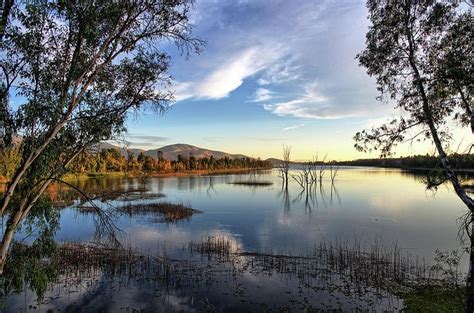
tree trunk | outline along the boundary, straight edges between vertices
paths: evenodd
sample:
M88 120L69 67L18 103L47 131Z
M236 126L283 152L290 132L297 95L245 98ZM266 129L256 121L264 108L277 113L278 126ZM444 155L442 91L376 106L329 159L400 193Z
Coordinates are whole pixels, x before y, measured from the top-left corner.
M7 227L3 236L0 249L0 275L3 274L3 271L7 258L9 247L13 239L13 237L18 226L21 221L23 214L23 209L27 201L23 201L23 202L16 214L10 218L7 223Z
M466 290L465 311L466 313L470 313L474 312L474 238L471 232L470 245L470 252L469 267L469 271L466 284ZM471 224L474 220L474 215L472 215L471 220ZM472 225L470 229L473 229Z
M409 51L409 62L413 72L414 78L414 82L420 94L424 115L426 120L425 122L429 127L431 136L439 155L442 166L457 195L467 207L471 215L471 228L472 230L474 219L474 200L468 195L459 181L455 173L452 169L447 155L444 149L435 124L428 99L420 72L419 72L415 55L416 48L410 23L410 18L411 2L407 1L405 9L406 36L408 43ZM474 313L474 234L470 233L470 256L469 271L466 283L466 291L465 312ZM473 120L473 116L469 106L466 108L471 115L471 123Z
M0 250L0 275L3 274L3 270L8 256L8 251L14 235L18 226L27 215L39 199L42 196L46 189L53 180L51 177L42 183L41 187L37 190L35 194L26 197L21 203L14 216L10 217L7 223L7 227L3 236L1 245ZM68 165L84 150L85 146L84 147L75 152L64 164L64 167Z
M10 245L14 235L16 228L17 225L13 226L12 224L12 226L8 226L5 232L2 240L2 244L0 248L0 275L4 274L3 273L3 270L6 263L8 251Z

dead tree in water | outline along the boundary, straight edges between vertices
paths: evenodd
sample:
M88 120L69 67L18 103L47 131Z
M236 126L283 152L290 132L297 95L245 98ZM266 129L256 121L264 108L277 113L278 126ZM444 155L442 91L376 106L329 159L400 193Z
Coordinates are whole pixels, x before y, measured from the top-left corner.
M291 175L292 178L301 186L303 190L308 189L309 189L314 182L312 178L312 168L313 166L311 161L303 163L302 168L299 172L299 173L295 175Z
M311 184L316 184L318 180L317 166L318 160L318 154L315 155L317 156L313 156L313 158L311 162L308 162L311 164L309 173L310 179Z
M333 161L329 166L330 171L331 183L334 184L334 182L339 170L339 166L335 165Z
M306 187L304 175L301 171L300 173L299 173L295 175L291 175L291 176L301 187L304 191L306 188Z
M309 162L304 163L302 171L302 173L306 187L307 190L312 184L311 174L312 172L313 164L310 160Z
M320 165L319 172L319 180L321 185L322 181L322 180L325 173L326 167L327 169L328 164L325 163L326 157L327 159L327 154L326 154L322 161L322 164Z
M282 178L284 186L288 187L288 179L289 175L290 159L291 147L289 146L283 145L283 157L282 161L279 166L279 170L280 172L279 176Z

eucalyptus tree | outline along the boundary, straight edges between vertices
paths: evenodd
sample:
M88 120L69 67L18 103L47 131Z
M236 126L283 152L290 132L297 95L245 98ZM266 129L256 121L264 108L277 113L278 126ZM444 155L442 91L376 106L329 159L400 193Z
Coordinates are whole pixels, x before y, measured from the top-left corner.
M168 72L171 60L165 49L172 43L176 44L183 54L199 52L203 44L201 40L192 36L192 28L189 21L192 4L192 0L111 1L82 0L84 1L42 0L38 1L5 1L2 10L0 45L0 108L6 128L5 143L11 142L13 135L18 134L22 137L20 161L0 202L0 214L9 216L0 251L0 274L3 268L14 232L52 181L57 181L66 170L68 164L86 148L103 140L109 139L125 131L125 121L130 111L149 105L161 113L173 98L170 89L171 78ZM8 99L14 97L15 105L8 104Z
M379 0L368 0L369 19L371 23L366 38L366 49L356 56L361 65L367 68L368 74L375 77L382 98L393 101L400 112L400 117L378 127L355 134L356 148L362 151L380 149L382 156L390 155L396 145L408 140L414 141L428 140L434 144L441 163L444 176L451 184L460 200L464 203L468 210L466 229L470 240L470 267L467 284L466 312L474 312L474 240L472 232L472 225L474 214L474 200L464 189L447 153L452 138L451 134L454 127L470 129L474 134L473 97L473 80L474 58L472 37L474 39L472 7L468 4L460 4L459 1L443 2L427 0L403 0L399 1ZM410 130L415 130L415 135L410 134Z

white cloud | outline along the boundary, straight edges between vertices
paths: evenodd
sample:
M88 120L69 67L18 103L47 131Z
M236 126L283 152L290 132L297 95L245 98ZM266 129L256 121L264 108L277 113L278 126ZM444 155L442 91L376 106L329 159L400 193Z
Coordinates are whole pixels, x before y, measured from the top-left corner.
M300 78L299 71L301 67L293 64L293 60L286 59L276 63L268 68L257 81L262 86L273 84L279 84L295 80Z
M300 128L304 126L304 124L299 124L297 125L289 126L282 129L282 131L294 130L295 129Z
M255 92L253 102L262 102L270 100L273 98L273 92L270 91L270 90L263 88L258 88Z
M318 90L320 89L317 83L312 83L305 86L304 94L294 99L285 102L281 102L273 104L263 104L264 109L280 116L293 116L302 118L317 119L326 119L347 117L354 115L344 112L337 112L331 103L331 98L325 96Z
M192 97L193 97L192 88L193 87L192 83L188 82L176 82L173 84L174 90L174 95L175 101L180 101L188 99Z
M364 115L369 116L384 114L387 109L383 109L375 100L377 93L374 80L367 77L364 69L359 67L354 56L364 48L364 37L368 24L365 5L357 2L324 0L318 1L300 0L292 1L276 0L272 1L258 0L205 0L197 2L195 23L200 34L204 36L208 43L202 55L180 65L177 74L176 100L218 100L229 96L247 80L260 85L261 89L252 94L234 94L243 101L250 98L253 102L265 103L264 108L270 112L282 116L292 116L304 118L335 118ZM303 90L306 83L317 80L321 86L312 90Z
M191 98L200 99L211 99L215 100L225 98L234 90L241 86L245 78L249 77L268 67L272 63L279 58L279 53L278 49L274 49L255 46L257 47L248 48L241 51L230 57L228 62L221 64L201 80L193 82L178 82L175 89L175 99L179 101Z

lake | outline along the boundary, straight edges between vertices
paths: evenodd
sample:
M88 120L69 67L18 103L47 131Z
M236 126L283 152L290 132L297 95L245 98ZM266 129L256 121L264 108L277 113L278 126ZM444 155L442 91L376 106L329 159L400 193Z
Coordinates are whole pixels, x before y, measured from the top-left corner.
M328 177L321 184L306 193L292 178L287 189L283 188L277 170L262 171L253 174L162 178L105 178L81 180L76 184L87 193L96 193L101 190L128 192L129 198L117 196L95 201L104 210L113 212L114 208L123 204L150 203L164 201L189 206L200 211L187 219L174 222L165 222L154 214L114 214L114 223L120 231L116 234L123 245L142 254L173 260L160 263L139 271L127 269L109 271L93 266L83 270L77 267L60 275L60 279L49 286L42 305L36 303L36 294L30 289L6 297L4 312L61 310L75 312L126 312L209 311L224 312L329 309L381 309L398 310L403 306L400 299L369 284L362 293L341 275L307 274L318 270L309 257L323 244L370 247L397 247L403 257L409 258L418 264L431 264L437 249L444 251L460 248L458 233L458 219L466 210L449 185L442 185L435 192L427 190L423 182L424 176L397 169L342 167L333 185ZM60 227L54 236L57 242L90 242L98 240L95 214L78 209L78 194L70 196L69 201L60 211ZM202 248L211 241L217 248L221 242L224 252ZM254 181L265 182L260 185L234 184ZM15 235L19 241L25 236L25 231ZM137 264L143 267L143 258Z

